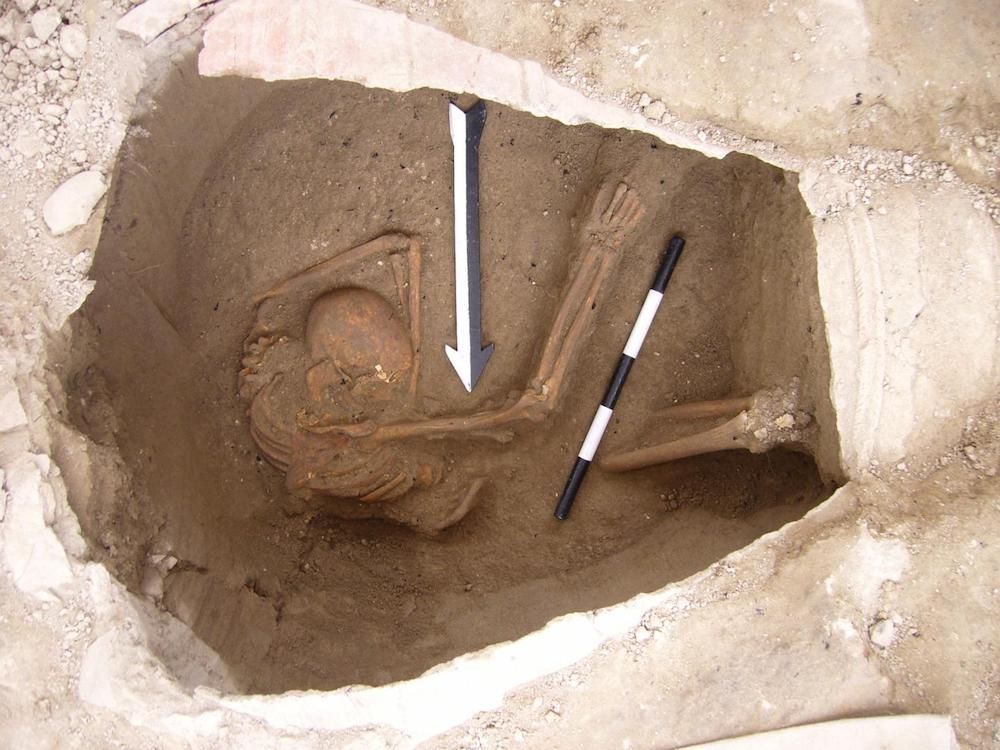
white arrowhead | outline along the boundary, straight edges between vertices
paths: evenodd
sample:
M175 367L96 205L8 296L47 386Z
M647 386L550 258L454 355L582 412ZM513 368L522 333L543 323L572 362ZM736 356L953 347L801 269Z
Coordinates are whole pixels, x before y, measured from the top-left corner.
M452 366L456 372L467 391L471 392L472 388L471 369L471 359L469 350L463 353L450 346L445 345L445 352Z
M475 355L471 349L463 351L445 345L446 354L464 386L468 392L472 391L493 351L493 343L480 350Z

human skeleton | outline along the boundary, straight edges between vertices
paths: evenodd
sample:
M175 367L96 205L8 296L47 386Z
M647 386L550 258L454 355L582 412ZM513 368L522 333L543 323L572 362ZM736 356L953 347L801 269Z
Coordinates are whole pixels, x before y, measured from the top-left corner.
M438 531L458 522L473 508L486 479L447 471L443 458L419 438L470 436L510 440L514 425L541 422L557 407L569 372L593 323L597 298L629 234L645 211L635 191L624 183L602 185L578 225L575 240L580 250L572 278L552 323L533 377L524 390L501 408L465 415L432 418L420 414L414 404L421 357L421 245L405 234L388 234L340 253L283 281L256 299L256 321L246 341L238 391L249 407L251 435L265 459L286 474L286 487L295 496L337 498L326 506L336 514L354 517L384 517L427 531ZM388 259L395 282L397 300L391 302L373 290L337 284L350 269Z

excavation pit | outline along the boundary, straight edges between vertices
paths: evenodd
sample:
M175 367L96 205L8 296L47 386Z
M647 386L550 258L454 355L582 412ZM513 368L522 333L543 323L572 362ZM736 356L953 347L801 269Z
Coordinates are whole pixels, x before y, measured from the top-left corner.
M531 632L559 614L608 606L687 576L803 514L830 494L837 463L828 389L828 364L816 287L815 239L793 174L740 154L718 160L665 144L646 134L556 123L491 103L481 149L483 337L497 348L475 391L466 393L442 351L454 341L451 164L446 91L394 93L331 80L282 83L198 78L188 62L155 93L146 114L134 121L118 163L93 270L95 289L73 321L74 358L66 384L73 424L87 436L97 490L71 498L95 555L132 589L158 600L220 655L236 689L253 693L382 683L413 677L449 658ZM538 425L515 425L509 442L467 435L422 442L419 449L438 455L456 490L479 478L486 480L479 500L463 520L435 535L363 514L358 500L295 497L251 436L246 403L238 393L247 339L256 319L255 296L317 263L391 232L418 239L422 250L419 315L421 363L413 407L422 419L497 408L528 385L580 252L574 240L581 207L607 181L628 181L646 209L595 302L595 324L572 368L559 407ZM626 474L592 471L569 522L555 521L551 512L669 236L681 231L689 243L608 431L603 450L623 450L712 425L667 423L660 412L678 403L742 395L801 378L803 408L813 416L811 437L795 451L712 453ZM335 287L361 287L390 299L396 286L391 260L374 257L343 273Z

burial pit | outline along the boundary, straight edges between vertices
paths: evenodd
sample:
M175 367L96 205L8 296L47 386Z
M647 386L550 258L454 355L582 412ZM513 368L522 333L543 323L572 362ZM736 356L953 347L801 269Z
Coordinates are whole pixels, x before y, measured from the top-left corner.
M453 657L530 633L559 615L612 605L681 579L807 512L830 494L840 476L826 346L817 292L815 238L794 174L740 153L719 159L671 146L644 132L562 124L488 101L480 164L483 340L496 348L477 386L467 393L443 352L455 343L452 165L447 106L456 93L423 88L401 93L330 80L267 83L238 77L202 78L189 58L151 90L119 156L93 269L94 291L71 321L73 346L65 381L72 424L86 436L95 491L70 496L94 555L131 589L177 616L219 655L236 691L266 693L410 679ZM766 452L712 452L620 474L593 467L568 521L553 519L553 509L670 236L685 237L685 250L617 408L597 458L713 429L734 415L676 417L675 405L795 388L796 439ZM535 381L549 341L564 342L558 311L588 256L587 212L625 183L641 211L610 249L609 271L581 310L586 334L570 354L558 400L540 420L364 443L361 433L338 442L343 424L408 424L501 411L540 385ZM358 353L346 380L309 375L335 407L310 413L307 386L255 422L253 400L276 377L303 384L317 356L307 341L317 299L351 289L331 328L368 303L381 333L392 327L410 364L393 369ZM346 455L352 470L372 474L330 494L314 478ZM290 490L296 425L311 424L309 475ZM384 244L348 264L321 266L373 242ZM275 448L257 433L264 422L288 439Z

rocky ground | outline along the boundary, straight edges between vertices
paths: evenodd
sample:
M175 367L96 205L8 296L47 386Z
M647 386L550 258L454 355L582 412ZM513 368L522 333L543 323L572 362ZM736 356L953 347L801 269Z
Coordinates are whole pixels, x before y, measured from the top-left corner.
M882 257L882 287L864 285L865 264L855 265L851 299L889 319L910 310L910 327L870 327L838 349L836 325L831 332L835 393L878 392L878 410L860 396L838 415L848 486L809 516L673 587L599 614L565 618L524 642L500 647L401 688L266 698L230 696L217 662L189 632L146 600L126 594L88 554L53 455L66 400L46 353L64 340L63 322L83 302L114 161L146 79L215 14L237 3L146 2L148 15L116 26L139 3L116 0L6 0L0 6L0 526L5 575L0 578L0 739L9 747L391 747L426 741L428 747L671 747L740 733L850 715L929 712L949 714L962 747L1000 747L998 647L1000 504L995 349L998 198L998 22L988 4L891 2L654 4L563 0L519 4L433 0L372 3L514 58L534 60L567 86L705 148L737 149L799 172L820 242L845 234L844 258ZM961 262L945 289L933 286L943 272L929 260L940 248ZM842 309L841 286L820 283L827 310ZM901 270L890 262L920 256L920 263ZM885 361L873 368L869 359L880 346ZM918 279L901 292L892 279Z

